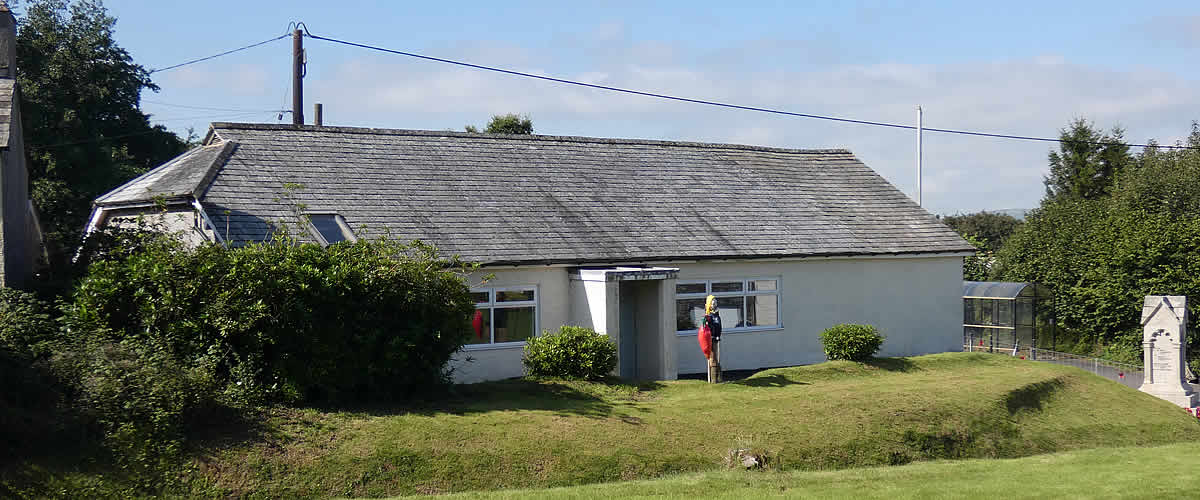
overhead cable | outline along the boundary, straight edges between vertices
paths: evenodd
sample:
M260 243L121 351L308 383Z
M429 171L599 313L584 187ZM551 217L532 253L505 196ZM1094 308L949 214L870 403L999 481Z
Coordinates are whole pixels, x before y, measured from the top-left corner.
M153 69L148 72L151 74L166 71L193 64L213 59L266 44L292 35L288 33L276 37L252 44L225 51L220 53L200 58L187 61L162 68Z
M916 126L910 125L795 112L682 97L564 79L501 68L430 56L311 34L306 31L305 36L318 40L382 52L517 76L583 87L683 102L766 113L864 125L910 130L918 130ZM924 131L929 132L1019 140L1061 143L1082 143L1105 146L1154 147L1165 149L1200 149L1193 146L1149 144L1134 144L1106 141L1081 141L1019 135L924 127Z

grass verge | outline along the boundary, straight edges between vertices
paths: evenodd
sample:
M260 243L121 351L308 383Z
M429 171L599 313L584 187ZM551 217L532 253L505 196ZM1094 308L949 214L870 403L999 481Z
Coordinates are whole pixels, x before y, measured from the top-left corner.
M1192 498L1200 488L1200 478L1193 473L1200 445L1188 443L1153 447L1102 448L1003 460L985 459L928 462L897 467L862 468L834 471L801 471L782 473L727 471L680 475L662 479L533 490L510 490L453 494L443 498L493 500L507 499L636 498L679 499L809 498L904 499L959 498L1048 498L1071 499L1140 498Z
M841 469L943 459L1006 458L1098 447L1161 445L1185 441L1200 442L1200 424L1174 405L1074 368L984 354L950 353L910 358L880 359L867 364L839 362L764 371L739 382L714 385L689 380L638 385L550 380L513 380L458 387L457 393L420 406L346 410L278 409L269 412L250 434L236 437L221 431L195 451L176 494L183 496L270 498L291 497L356 497L563 486L633 480L722 469L732 449L744 449L764 458L768 469L779 471ZM96 472L32 465L0 472L0 485L36 484L42 492L69 491L98 480Z

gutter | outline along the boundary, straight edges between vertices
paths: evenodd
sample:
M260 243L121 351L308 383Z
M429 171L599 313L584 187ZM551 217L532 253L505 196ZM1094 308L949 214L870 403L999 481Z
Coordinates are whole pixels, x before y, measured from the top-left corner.
M218 243L228 246L224 239L221 235L217 227L209 217L202 205L197 198L193 197L190 202L192 206L202 218L205 223L212 229L214 237Z

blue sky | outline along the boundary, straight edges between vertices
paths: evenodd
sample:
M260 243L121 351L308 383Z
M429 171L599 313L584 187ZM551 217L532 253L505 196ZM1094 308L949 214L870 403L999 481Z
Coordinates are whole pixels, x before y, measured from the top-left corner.
M290 21L303 21L314 34L540 74L694 98L869 120L913 123L917 104L924 106L926 126L1053 137L1071 118L1084 117L1105 128L1120 124L1131 141L1173 142L1185 135L1192 120L1200 119L1200 8L1193 2L857 2L385 2L241 1L175 2L110 0L105 5L118 20L116 38L144 67L161 67L283 34ZM531 115L537 133L743 143L792 148L846 147L905 192L915 196L915 136L912 132L726 110L538 82L307 40L306 116L313 102L323 102L327 124L441 130L485 123L493 113L517 112ZM281 41L208 62L153 75L162 91L144 95L144 110L171 129L204 131L211 120L275 122L274 109L289 108L290 41ZM925 134L924 197L926 208L943 213L1037 206L1050 144ZM195 109L182 106L246 110L237 112Z

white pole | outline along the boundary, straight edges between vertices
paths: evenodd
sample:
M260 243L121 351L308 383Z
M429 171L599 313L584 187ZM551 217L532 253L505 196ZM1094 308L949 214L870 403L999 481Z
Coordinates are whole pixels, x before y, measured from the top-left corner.
M918 117L917 132L917 200L919 206L923 206L922 201L922 157L923 115L921 106L917 106Z

